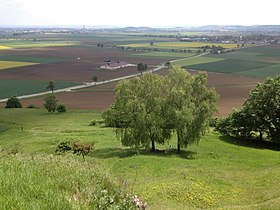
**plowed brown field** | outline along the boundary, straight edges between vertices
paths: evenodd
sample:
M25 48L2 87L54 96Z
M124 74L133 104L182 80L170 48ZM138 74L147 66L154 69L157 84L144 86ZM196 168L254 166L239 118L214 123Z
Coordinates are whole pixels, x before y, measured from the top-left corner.
M232 110L233 108L237 108L241 107L244 101L248 96L250 90L255 87L256 84L262 80L258 79L222 74L208 73L208 82L209 86L213 86L217 91L220 95L219 106L219 111L216 115L223 116L228 115ZM59 94L58 93L57 97L60 103L66 104L69 109L90 109L103 110L110 106L114 102L114 97L113 90L116 84L117 83L109 83L101 86L93 87L75 92L71 92ZM42 98L38 98L32 99L23 100L23 105L26 106L32 103L42 107Z

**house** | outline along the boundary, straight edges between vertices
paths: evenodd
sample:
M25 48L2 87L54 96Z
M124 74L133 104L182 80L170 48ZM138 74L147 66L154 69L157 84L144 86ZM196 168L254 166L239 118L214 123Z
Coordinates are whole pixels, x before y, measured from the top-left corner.
M125 67L138 66L134 64L130 64L126 62L122 61L117 61L105 60L104 62L104 66L103 64L100 68L104 69L113 70L123 68Z

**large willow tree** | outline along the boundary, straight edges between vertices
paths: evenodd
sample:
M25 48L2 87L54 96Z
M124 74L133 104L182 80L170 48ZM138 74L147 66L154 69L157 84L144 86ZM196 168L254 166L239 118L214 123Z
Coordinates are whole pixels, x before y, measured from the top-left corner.
M144 74L143 76L120 82L115 89L115 103L103 114L106 124L117 128L116 131L117 135L121 140L122 144L126 146L147 147L152 146L152 151L155 151L155 143L164 144L171 136L171 129L166 128L166 119L164 118L165 112L164 105L165 107L165 98L163 94L163 77L156 74L152 74Z
M208 126L210 120L213 115L217 110L217 103L218 97L216 91L207 87L207 73L199 73L193 75L182 69L178 67L173 67L170 71L169 75L166 78L166 97L167 109L169 110L170 122L171 126L177 135L177 151L179 154L181 147L186 147L190 144L197 142L201 139L201 137L205 132Z
M160 76L156 74L148 73L140 77L120 82L115 89L115 102L103 115L106 124L116 128L117 135L121 140L122 144L126 146L147 147L151 146L153 151L155 151L155 143L163 144L170 140L173 131L177 134L178 142L178 152L180 152L181 147L185 147L194 142L198 142L208 126L208 121L216 110L217 95L214 90L207 88L207 75L204 73L193 75L178 67L174 67L166 77Z

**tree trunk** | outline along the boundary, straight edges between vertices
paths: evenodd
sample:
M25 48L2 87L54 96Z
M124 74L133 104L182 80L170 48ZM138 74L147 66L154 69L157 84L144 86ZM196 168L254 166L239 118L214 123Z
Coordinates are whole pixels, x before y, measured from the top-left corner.
M260 137L261 142L263 140L263 136L262 131L258 132L261 134L259 135Z
M181 144L180 146L181 141L181 137L178 131L177 134L177 140L178 138L177 145L177 154L179 154L181 150Z
M153 152L157 151L155 149L155 142L153 138L152 141L152 152Z

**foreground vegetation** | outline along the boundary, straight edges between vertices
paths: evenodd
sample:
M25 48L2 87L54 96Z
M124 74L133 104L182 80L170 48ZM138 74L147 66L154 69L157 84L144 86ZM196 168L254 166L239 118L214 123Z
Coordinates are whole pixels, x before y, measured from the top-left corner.
M154 154L149 151L129 149L121 146L119 141L115 136L113 129L104 127L101 120L101 113L90 111L71 111L64 113L48 113L43 109L0 109L0 145L4 153L14 154L16 151L25 155L1 155L1 183L9 183L18 184L16 188L10 188L6 184L1 195L1 205L4 205L2 201L10 201L16 208L19 204L28 208L43 206L56 208L59 199L65 208L82 206L90 200L90 192L94 192L95 176L100 171L106 174L110 174L110 178L121 184L130 193L139 195L148 205L149 209L186 209L205 208L214 209L218 208L233 209L277 209L280 204L280 196L278 185L280 181L279 148L274 147L269 149L261 145L257 145L253 142L229 137L224 137L212 132L203 137L199 146L195 145L190 146L179 155L175 154L176 136L170 141L171 148L167 145L160 146L161 150ZM60 157L52 156L59 142L71 139L86 142L94 142L95 150L83 159L70 154ZM69 204L69 199L78 194L79 184L82 199ZM43 191L51 198L59 193L65 194L65 199L60 195L48 204L47 196L42 196ZM93 120L97 123L93 126L89 126ZM40 179L42 172L45 177ZM38 192L37 198L33 193ZM25 191L30 192L23 196ZM17 194L12 190L18 190Z
M67 157L36 155L29 156L25 155L10 156L0 153L0 162L1 166L0 177L1 181L0 204L1 209L109 209L133 209L133 205L131 196L127 195L121 187L111 181L109 177L101 173L94 162L89 163L78 161L73 158Z

